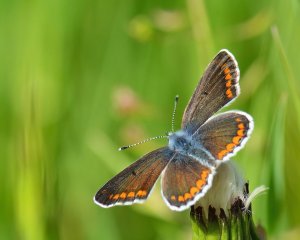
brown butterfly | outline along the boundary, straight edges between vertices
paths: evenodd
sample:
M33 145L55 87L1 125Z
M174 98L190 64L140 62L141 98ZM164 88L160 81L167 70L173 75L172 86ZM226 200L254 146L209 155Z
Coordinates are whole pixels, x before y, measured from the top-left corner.
M221 163L230 159L238 150L242 148L249 138L254 126L252 117L246 113L238 111L230 111L213 116L217 111L234 100L240 94L239 79L239 68L234 56L227 50L221 50L212 61L207 68L188 104L183 115L181 130L167 134L169 141L168 146L155 150L145 155L108 181L95 195L94 202L102 207L111 207L117 205L127 205L144 202L148 197L158 177L162 174L162 196L168 206L173 210L181 211L186 209L203 197L211 186L217 168Z

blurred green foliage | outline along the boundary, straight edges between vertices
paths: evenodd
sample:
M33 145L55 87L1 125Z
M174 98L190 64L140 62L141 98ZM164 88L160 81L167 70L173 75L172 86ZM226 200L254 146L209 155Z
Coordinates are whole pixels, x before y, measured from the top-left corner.
M104 0L96 1L72 1L68 0L40 1L15 1L1 0L0 5L0 158L0 239L191 239L192 233L188 211L180 213L170 211L161 199L158 185L148 201L143 205L102 209L92 202L93 195L109 178L143 154L166 143L162 141L151 142L123 152L117 152L118 147L155 135L159 135L169 130L174 96L180 94L176 125L179 129L181 114L207 64L220 49L227 48L237 57L241 72L241 96L227 109L240 109L249 113L255 118L255 131L246 146L234 159L252 188L263 184L269 186L269 193L254 200L253 211L255 221L265 227L271 239L298 239L300 232L300 193L298 187L300 176L300 106L299 77L296 72L300 65L299 51L300 35L300 14L299 1L294 0L232 1L205 1L201 0L173 1Z

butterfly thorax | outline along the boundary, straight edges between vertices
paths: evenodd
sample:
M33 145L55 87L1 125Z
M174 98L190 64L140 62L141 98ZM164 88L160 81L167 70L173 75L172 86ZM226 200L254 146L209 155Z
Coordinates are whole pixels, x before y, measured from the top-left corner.
M174 151L178 152L181 154L192 157L196 159L206 166L215 166L217 162L216 161L214 157L205 149L199 140L197 141L189 134L185 131L181 130L176 132L169 135L169 148Z
M192 138L186 132L182 131L178 131L169 135L169 147L171 150L186 154L187 153L191 150L192 146Z

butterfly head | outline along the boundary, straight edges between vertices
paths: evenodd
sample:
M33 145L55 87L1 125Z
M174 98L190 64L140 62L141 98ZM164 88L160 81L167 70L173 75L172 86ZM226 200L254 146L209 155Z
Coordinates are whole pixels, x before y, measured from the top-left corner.
M186 134L186 132L182 131L176 131L178 132L170 133L169 136L169 144L168 144L170 149L176 151L184 153L188 152L192 145L191 137Z

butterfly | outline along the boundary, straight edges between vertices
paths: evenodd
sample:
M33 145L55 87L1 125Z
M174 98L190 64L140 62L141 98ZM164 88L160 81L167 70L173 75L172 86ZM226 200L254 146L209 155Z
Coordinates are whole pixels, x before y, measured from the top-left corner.
M144 202L149 196L157 179L161 174L161 190L163 199L170 209L178 211L184 210L195 204L199 199L205 195L212 185L213 179L219 165L228 160L242 148L249 138L254 126L253 119L249 114L239 111L229 111L213 115L219 110L233 101L240 94L239 79L239 70L237 62L232 54L228 50L224 49L219 52L208 66L196 88L183 114L181 130L168 134L168 146L157 149L145 155L108 181L95 195L94 202L102 207L111 207L117 205L127 205Z

